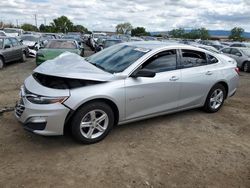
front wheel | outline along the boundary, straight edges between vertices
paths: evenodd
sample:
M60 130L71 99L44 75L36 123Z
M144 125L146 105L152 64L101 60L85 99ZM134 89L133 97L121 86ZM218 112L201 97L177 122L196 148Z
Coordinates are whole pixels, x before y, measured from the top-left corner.
M0 69L3 69L4 65L4 62L2 58L0 56Z
M222 106L224 102L226 95L226 91L224 86L220 84L216 84L210 91L208 94L204 107L204 109L206 112L213 113L219 111L219 110Z
M71 130L72 128L72 134L75 139L85 144L92 144L97 142L105 138L112 128L114 124L114 114L110 106L105 103L101 102L94 102L83 106L77 111L73 118L72 123Z

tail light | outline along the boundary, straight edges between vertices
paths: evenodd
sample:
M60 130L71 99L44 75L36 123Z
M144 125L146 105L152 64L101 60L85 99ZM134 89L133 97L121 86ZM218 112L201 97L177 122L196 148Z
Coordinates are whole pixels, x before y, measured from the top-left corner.
M238 75L240 72L240 71L238 67L236 67L235 70L237 73Z

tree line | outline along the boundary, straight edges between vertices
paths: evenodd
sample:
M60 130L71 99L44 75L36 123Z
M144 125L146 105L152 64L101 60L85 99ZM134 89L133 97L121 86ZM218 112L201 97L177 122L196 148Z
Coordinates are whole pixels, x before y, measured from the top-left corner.
M20 28L21 28L26 31L32 31L49 32L53 33L57 32L62 33L72 32L91 33L87 28L81 25L75 25L70 19L65 16L62 16L55 19L48 25L40 24L39 28L34 25L27 23L22 24ZM189 39L198 39L207 40L211 38L210 34L206 28L202 27L203 28L193 29L189 31L188 31L182 28L172 29L172 30L168 32L168 37L176 38ZM116 33L119 34L131 34L131 36L148 36L151 34L143 27L136 27L134 28L131 23L127 22L123 23L121 23L116 26ZM239 27L234 27L231 31L231 33L229 37L229 39L236 41L241 41L245 40L244 35L243 37L244 32L245 32L243 28ZM12 24L5 24L2 22L0 22L0 28L5 27L14 27L14 25ZM160 33L158 36L162 36Z

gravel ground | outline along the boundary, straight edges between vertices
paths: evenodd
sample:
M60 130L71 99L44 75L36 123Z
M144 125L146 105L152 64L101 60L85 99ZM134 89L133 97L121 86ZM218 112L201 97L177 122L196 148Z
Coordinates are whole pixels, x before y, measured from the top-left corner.
M250 187L250 78L250 74L241 73L240 86L235 96L226 101L223 108L217 114L207 114L197 109L115 127L108 137L101 142L93 145L81 145L72 140L71 135L56 137L44 137L32 134L24 130L14 117L13 112L6 112L0 115L0 187L92 187L118 187L122 188L143 187L230 187ZM30 75L35 67L34 59L29 58L26 63L12 63L0 72L0 109L7 107L13 107L18 97L18 91L25 78Z

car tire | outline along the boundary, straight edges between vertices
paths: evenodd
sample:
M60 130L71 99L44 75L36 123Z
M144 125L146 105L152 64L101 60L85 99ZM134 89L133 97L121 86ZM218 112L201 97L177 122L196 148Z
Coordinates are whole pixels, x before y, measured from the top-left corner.
M243 70L245 72L250 72L250 62L245 62L243 65L242 71Z
M3 58L1 56L0 58L0 69L3 69L4 65L5 65L4 62Z
M78 141L84 144L92 144L100 141L105 138L113 127L114 123L114 114L112 109L110 106L103 102L94 102L82 106L80 109L78 109L72 120L71 129L73 137Z
M21 63L25 62L27 57L25 52L22 53Z
M203 108L206 112L210 113L214 113L220 110L221 107L223 106L225 98L226 98L226 91L225 87L221 84L217 84L212 87L212 88L209 92L207 97L206 100L205 104Z

